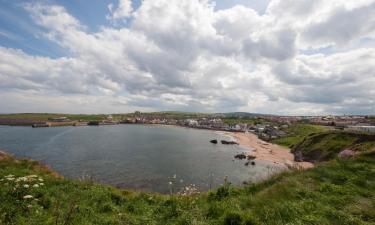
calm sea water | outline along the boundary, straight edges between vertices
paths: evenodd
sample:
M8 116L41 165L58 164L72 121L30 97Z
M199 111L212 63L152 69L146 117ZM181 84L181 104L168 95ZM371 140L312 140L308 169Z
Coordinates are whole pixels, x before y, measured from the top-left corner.
M238 185L245 181L255 181L269 175L271 164L263 161L256 161L256 165L246 167L244 160L234 160L234 155L245 150L237 146L216 145L208 142L212 139L228 139L216 132L205 130L199 130L176 127L133 125L117 125L115 126L83 127L65 127L43 128L19 127L0 126L0 148L19 157L28 157L42 162L49 165L55 170L66 177L75 178L90 177L99 182L123 188L139 189L164 193L169 191L169 181L174 180L174 189L177 191L184 186L194 184L202 191L222 184L226 175L229 181ZM172 179L175 175L176 179Z

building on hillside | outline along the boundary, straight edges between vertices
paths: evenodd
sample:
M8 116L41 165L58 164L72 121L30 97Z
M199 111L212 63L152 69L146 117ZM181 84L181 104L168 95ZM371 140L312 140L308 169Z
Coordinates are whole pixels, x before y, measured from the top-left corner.
M348 126L345 130L358 132L362 132L375 133L375 126Z
M191 119L187 119L186 121L188 126L198 126L199 124L197 120Z

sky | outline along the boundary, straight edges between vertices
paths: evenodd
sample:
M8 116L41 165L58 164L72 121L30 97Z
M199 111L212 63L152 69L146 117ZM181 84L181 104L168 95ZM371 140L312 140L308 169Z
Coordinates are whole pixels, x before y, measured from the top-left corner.
M80 0L70 1L48 0L33 1L13 0L0 0L0 113L41 112L82 113L122 113L136 111L170 111L229 112L238 111L286 115L375 114L375 0L163 0Z

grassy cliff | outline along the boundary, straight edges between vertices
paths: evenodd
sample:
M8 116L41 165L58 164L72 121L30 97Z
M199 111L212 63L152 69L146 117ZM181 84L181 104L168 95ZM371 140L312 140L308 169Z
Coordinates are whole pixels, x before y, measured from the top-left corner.
M317 162L324 161L332 159L338 155L338 153L345 149L349 149L359 153L366 151L375 147L375 135L373 135L362 133L357 133L338 131L329 131L331 132L315 133L310 134L292 148L292 152L296 155L300 155L303 161Z
M0 224L35 225L48 224L177 224L327 224L375 224L375 153L368 153L349 160L334 160L321 164L315 168L302 172L298 171L286 172L275 176L268 180L258 184L254 184L239 188L232 187L227 184L214 191L190 196L164 195L121 190L87 181L76 181L58 177L47 168L34 161L26 160L18 160L7 156L0 160Z
M292 125L285 129L283 129L288 135L284 137L279 138L272 141L273 143L277 144L291 148L298 143L299 143L308 136L314 134L325 132L329 130L330 128L324 126L307 124L298 123Z

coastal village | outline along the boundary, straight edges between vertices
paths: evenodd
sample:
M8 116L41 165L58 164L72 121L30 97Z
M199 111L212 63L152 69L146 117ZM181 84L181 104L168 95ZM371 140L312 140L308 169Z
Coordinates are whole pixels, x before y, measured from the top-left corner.
M12 115L14 118L5 118L0 116L0 125L25 126L31 126L34 128L41 128L63 126L98 126L145 125L177 126L181 127L219 131L232 139L228 140L224 139L219 140L215 139L207 140L213 144L238 145L251 151L236 152L235 159L246 160L245 166L255 165L254 159L269 161L278 167L291 168L309 168L313 166L311 162L303 160L297 153L293 152L293 144L277 143L281 139L286 138L302 132L301 130L295 130L296 127L304 127L310 129L316 126L320 129L330 131L350 131L351 133L366 134L375 134L375 118L371 116L289 116L257 115L246 113L211 114L195 113L167 112L145 113L137 111L129 114L85 115L73 115L44 114L43 120L38 117L41 120L31 119L29 115L20 115L18 120L17 115ZM289 151L284 151L287 149L292 149Z
M250 132L255 134L261 139L267 141L286 136L288 127L294 124L299 123L328 126L333 129L344 130L356 132L375 133L375 118L368 116L357 116L353 115L347 116L284 116L264 115L248 117L238 116L229 120L225 115L215 114L211 114L200 116L184 116L184 118L178 118L173 116L160 114L148 113L142 113L137 111L131 114L103 115L100 120L75 119L68 116L52 117L44 121L40 121L24 119L0 118L0 125L25 126L31 126L35 128L62 126L97 126L108 125L131 124L149 124L170 125L200 129L206 129L231 132Z

